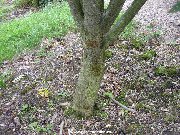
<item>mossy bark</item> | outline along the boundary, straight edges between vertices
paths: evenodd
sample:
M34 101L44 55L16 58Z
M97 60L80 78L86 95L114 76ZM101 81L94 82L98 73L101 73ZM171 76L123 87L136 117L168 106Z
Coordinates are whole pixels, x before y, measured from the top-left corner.
M99 46L97 47L92 47L86 46L85 50L84 48L84 53L82 67L80 73L78 82L76 90L74 95L73 106L74 110L79 113L79 114L84 116L88 116L92 115L95 101L96 101L101 82L104 72L104 52Z

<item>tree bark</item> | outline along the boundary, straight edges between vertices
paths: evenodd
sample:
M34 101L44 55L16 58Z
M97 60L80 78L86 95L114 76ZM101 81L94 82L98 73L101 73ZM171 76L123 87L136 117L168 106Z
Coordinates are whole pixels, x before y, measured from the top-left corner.
M120 12L121 11L123 6L125 2L125 0L111 0L105 13L104 14L102 24L102 29L104 34L106 34L108 32L115 20L118 16Z
M84 50L83 61L82 67L81 69L79 78L76 90L74 96L73 105L73 109L80 114L84 116L88 116L92 115L95 101L96 101L98 93L99 87L100 89L100 85L104 72L104 63L105 59L104 56L104 52L101 48L100 50L100 45L94 45L97 43L93 43L93 45L94 47L90 46L92 45L91 43L86 43L86 46Z
M100 48L102 45L102 41L103 35L101 27L102 15L104 11L104 0L83 0L82 4L84 17L84 21L83 26L84 24L83 35L83 39L85 43L84 51L82 68L80 72L80 74L77 86L74 96L73 105L74 110L75 110L79 113L85 116L89 116L93 113L94 101L95 103L97 97L97 93L100 87L101 80L104 73L104 50Z

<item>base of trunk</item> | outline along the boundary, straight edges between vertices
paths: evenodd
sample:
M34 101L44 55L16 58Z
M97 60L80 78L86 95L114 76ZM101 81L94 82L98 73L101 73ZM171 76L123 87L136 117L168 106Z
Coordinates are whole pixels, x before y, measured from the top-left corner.
M101 49L97 48L92 48L94 49L86 49L89 50L85 52L83 59L83 63L76 89L74 96L73 105L73 109L81 115L85 116L89 116L93 114L94 106L95 102L97 98L99 87L100 89L100 85L104 72L104 54Z

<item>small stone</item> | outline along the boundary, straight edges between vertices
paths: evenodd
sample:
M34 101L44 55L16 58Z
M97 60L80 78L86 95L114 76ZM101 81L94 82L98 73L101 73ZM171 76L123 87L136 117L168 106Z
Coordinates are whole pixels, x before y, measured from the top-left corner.
M12 122L9 126L10 128L14 128L15 126Z
M2 123L1 125L0 123L0 127L5 127L6 125Z
M178 20L174 22L175 25L180 26L180 20Z
M21 125L20 121L18 117L16 117L14 118L14 122L17 126Z
M126 59L126 62L128 62L132 60L132 58L128 56Z

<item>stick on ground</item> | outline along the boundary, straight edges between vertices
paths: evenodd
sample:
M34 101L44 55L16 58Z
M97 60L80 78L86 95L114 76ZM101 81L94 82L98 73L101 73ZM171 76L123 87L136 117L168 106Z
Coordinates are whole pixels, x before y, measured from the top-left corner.
M60 125L60 130L59 135L63 135L63 131L64 121L62 121Z

